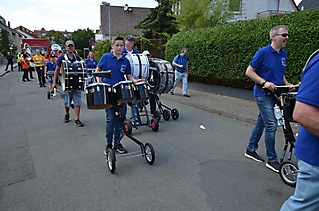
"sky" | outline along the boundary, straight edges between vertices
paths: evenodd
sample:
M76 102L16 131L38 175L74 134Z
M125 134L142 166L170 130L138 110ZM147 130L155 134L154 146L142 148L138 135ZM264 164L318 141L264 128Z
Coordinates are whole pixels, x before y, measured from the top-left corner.
M74 31L80 29L86 29L88 28L94 30L99 29L100 23L100 7L102 0L23 0L21 4L21 0L1 0L0 9L0 14L7 22L10 21L11 29L21 25L31 30L39 30L43 27L45 30L68 31ZM114 6L124 6L126 4L133 7L143 7L154 8L159 4L154 0L105 0ZM295 0L296 4L299 4L301 0Z
M0 14L7 22L10 21L10 26L12 29L21 25L31 30L41 30L42 27L46 30L66 31L74 31L78 29L86 29L88 28L94 30L99 29L100 23L100 7L102 0L22 0L1 0L0 9ZM159 4L154 0L105 0L113 6L124 6L126 4L133 7L141 7L154 8Z

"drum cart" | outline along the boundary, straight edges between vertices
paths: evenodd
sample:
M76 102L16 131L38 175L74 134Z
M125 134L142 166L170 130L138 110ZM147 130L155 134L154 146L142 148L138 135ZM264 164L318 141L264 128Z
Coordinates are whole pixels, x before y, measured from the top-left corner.
M177 120L179 117L179 113L178 109L174 108L170 108L162 103L157 94L155 94L155 101L158 107L158 109L154 111L153 115L159 122L162 114L164 120L168 121L170 118L171 115L172 119Z
M155 132L157 132L159 128L159 124L158 119L154 118L150 118L149 114L147 110L145 101L141 101L143 102L131 103L128 104L131 105L131 113L132 117L128 120L125 120L124 123L124 127L125 131L127 134L131 134L133 128L138 129L139 126L147 126L153 130Z
M295 105L296 97L297 92L289 92L290 87L284 86L277 86L277 88L273 94L276 103L279 107L282 114L282 127L284 134L285 142L283 150L280 159L280 166L279 173L280 177L286 184L290 186L295 187L297 179L298 170L298 166L296 162L292 160L294 146L296 138L295 134L291 126L291 123L297 123L292 117L293 110ZM287 149L288 151L287 160L285 160ZM295 88L298 89L298 87Z
M123 121L123 125L121 131L121 136L120 140L125 136L127 137L135 143L140 146L140 151L133 152L120 155L116 156L115 151L114 149L109 150L106 155L106 160L107 166L110 172L114 173L116 166L116 161L140 156L145 157L146 160L148 164L152 165L154 163L155 159L155 152L153 147L151 143L148 142L144 144L126 132L126 129Z

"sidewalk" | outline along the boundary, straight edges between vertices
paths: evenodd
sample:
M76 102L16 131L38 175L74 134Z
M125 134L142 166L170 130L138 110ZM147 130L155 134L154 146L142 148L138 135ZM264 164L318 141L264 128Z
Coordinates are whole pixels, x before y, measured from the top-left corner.
M174 95L168 94L164 94L159 97L197 108L238 120L253 124L255 124L259 112L254 99L252 90L244 90L220 86L211 85L189 82L189 95L192 96L188 98L182 96L182 90L180 84L175 88Z
M7 63L4 63L0 65L0 78L2 77L11 71L11 66L8 66L8 70L6 71L5 72L6 64ZM14 63L13 66L13 70L16 71L17 71L18 64L16 63Z

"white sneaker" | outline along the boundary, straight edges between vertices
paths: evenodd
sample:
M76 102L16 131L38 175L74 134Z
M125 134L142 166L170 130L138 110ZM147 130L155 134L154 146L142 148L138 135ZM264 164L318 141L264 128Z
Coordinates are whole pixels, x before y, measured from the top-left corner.
M57 95L55 93L51 96L55 97Z

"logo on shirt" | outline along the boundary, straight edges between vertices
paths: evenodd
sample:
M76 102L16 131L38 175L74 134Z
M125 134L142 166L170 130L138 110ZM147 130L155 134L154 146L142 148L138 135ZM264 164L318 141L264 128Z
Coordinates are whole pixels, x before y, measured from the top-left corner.
M124 74L125 72L127 67L125 65L121 65L120 72Z
M281 59L282 65L286 67L286 59L284 58Z

